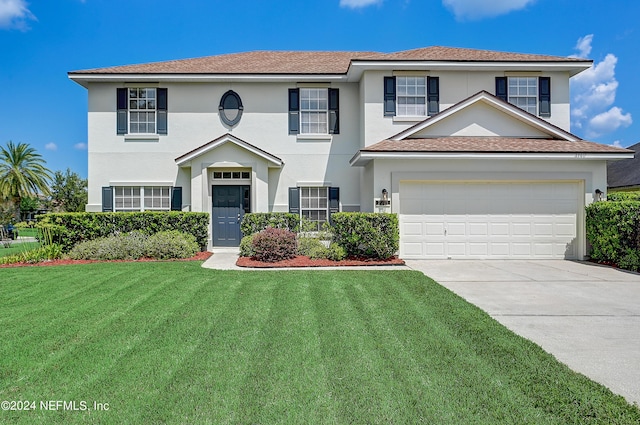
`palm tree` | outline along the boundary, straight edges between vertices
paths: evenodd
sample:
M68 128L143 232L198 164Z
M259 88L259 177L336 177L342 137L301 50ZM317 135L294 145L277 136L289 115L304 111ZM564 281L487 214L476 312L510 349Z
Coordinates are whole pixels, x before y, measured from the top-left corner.
M37 196L39 192L47 196L49 192L48 182L51 180L51 171L45 167L46 162L36 150L25 143L15 144L10 140L5 147L0 146L0 197L11 201L19 214L19 208L22 197Z

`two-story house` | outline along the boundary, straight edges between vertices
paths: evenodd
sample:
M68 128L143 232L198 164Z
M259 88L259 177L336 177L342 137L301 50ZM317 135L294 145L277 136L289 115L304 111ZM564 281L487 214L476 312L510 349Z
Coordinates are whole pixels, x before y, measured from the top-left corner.
M585 141L570 133L569 78L592 66L592 60L442 47L431 47L394 53L348 52L261 51L70 72L69 78L88 89L88 211L190 210L211 212L211 246L238 246L241 235L238 223L245 212L294 212L321 225L335 211L387 211L399 214L401 258L584 258L586 251L584 208L607 189L606 160L632 158L632 151Z

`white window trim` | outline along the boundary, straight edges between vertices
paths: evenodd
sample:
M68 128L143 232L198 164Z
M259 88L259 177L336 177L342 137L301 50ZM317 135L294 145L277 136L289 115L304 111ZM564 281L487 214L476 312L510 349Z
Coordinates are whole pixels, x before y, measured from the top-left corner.
M119 184L113 186L113 211L115 212L160 211L170 211L171 207L172 185L161 185L153 184L149 185L133 184ZM164 208L164 207L157 208L151 207L149 208L145 207L145 188L159 188L168 190L168 194L167 198L168 202L168 207ZM117 207L116 202L118 189L122 188L129 188L138 189L139 193L138 197L140 206L139 208L133 208Z
M401 121L405 120L410 121L416 121L424 119L428 116L427 93L427 76L424 74L400 74L396 75L396 113L394 118L398 118L394 121ZM424 94L420 95L419 94L413 95L400 95L399 82L401 78L408 78L410 77L424 79ZM400 97L409 98L424 98L424 114L400 114Z
M300 195L300 205L299 209L301 218L305 218L304 211L325 211L325 220L321 221L317 220L309 220L318 223L322 223L316 231L322 230L321 228L323 223L328 222L330 213L329 210L329 186L313 184L306 186L298 186L299 191ZM324 197L326 205L325 207L303 207L303 191L306 189L323 189L325 192L325 197ZM317 200L323 199L319 196L314 198L310 196L305 199L319 199Z
M511 104L519 108L536 116L538 116L539 104L539 96L538 92L539 88L539 83L538 76L528 75L508 75L507 78L507 101ZM535 93L532 95L513 95L509 92L511 87L510 82L511 79L516 79L518 78L523 78L530 79L535 81ZM511 102L511 98L525 99L534 98L535 111L530 111L515 103Z
M298 138L309 138L307 139L318 137L323 140L331 137L329 130L329 87L315 86L313 87L300 87L299 98L300 105L299 106L299 129ZM325 119L326 132L319 133L317 132L313 132L305 133L303 130L303 116L305 112L310 113L324 113ZM303 95L302 94L304 90L320 90L324 91L325 95L326 108L322 109L303 109L302 104Z
M127 95L128 131L127 135L139 136L152 135L157 135L158 127L158 107L157 102L158 100L157 87L147 86L138 86L134 87L127 87ZM154 90L154 98L153 98L155 106L153 109L131 109L131 104L130 89L137 89ZM140 131L133 132L132 129L133 122L132 117L132 113L139 113L142 112L153 112L154 116L153 124L154 126L154 132L138 132ZM149 121L145 121L148 126Z

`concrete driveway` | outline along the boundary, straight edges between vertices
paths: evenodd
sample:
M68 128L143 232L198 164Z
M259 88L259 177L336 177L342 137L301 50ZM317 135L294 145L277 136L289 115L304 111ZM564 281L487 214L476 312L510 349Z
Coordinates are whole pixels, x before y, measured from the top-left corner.
M632 403L640 403L640 275L590 263L557 260L535 261L407 260L407 266L420 271L485 311L512 331L534 342L571 368L606 386Z

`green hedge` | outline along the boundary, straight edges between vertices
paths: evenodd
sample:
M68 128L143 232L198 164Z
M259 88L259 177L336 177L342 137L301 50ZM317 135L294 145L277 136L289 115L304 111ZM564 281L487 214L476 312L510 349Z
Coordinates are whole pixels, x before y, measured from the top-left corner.
M397 215L385 213L342 213L332 214L332 232L334 242L343 247L349 256L370 257L385 259L393 256L399 249L399 227Z
M78 243L121 233L128 233L134 231L140 231L150 235L162 231L176 230L181 232L190 234L194 236L201 250L206 250L208 239L209 213L172 211L170 212L129 212L107 213L51 213L40 216L38 226L45 228L51 228L54 233L54 240L62 245L66 253Z
M607 196L607 200L615 202L618 201L640 201L640 192L636 191L629 191L627 192L610 192Z
M249 213L245 214L241 223L241 231L243 235L247 236L261 231L269 227L273 228L284 229L294 232L298 232L300 228L300 217L298 214L288 213L279 213Z
M613 263L623 268L636 271L640 268L640 201L622 201L618 202L607 201L591 203L586 209L586 232L587 238L591 245L591 258L597 261Z

